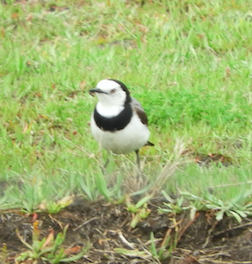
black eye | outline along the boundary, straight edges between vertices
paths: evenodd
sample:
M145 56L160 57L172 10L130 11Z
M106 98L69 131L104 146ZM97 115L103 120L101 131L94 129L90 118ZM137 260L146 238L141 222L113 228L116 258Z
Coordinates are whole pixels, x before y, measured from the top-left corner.
M116 89L113 89L109 92L112 94L116 92Z

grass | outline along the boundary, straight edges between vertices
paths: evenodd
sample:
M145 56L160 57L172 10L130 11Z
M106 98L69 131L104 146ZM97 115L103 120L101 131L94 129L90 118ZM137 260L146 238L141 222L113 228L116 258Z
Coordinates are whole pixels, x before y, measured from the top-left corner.
M99 80L110 77L121 80L129 87L131 94L141 102L149 117L150 140L155 143L155 148L143 148L141 153L146 181L135 193L154 182L167 162L177 162L173 156L176 142L179 138L190 155L191 162L184 163L171 175L162 187L167 193L188 191L200 198L210 189L214 190L214 195L225 203L244 192L248 194L241 202L241 207L251 196L251 147L252 143L251 122L252 83L251 28L251 2L246 0L226 1L177 0L171 1L144 1L143 5L137 1L65 1L8 2L0 5L0 114L1 118L0 157L0 179L4 192L0 200L0 208L21 208L30 213L40 209L40 205L53 200L57 201L71 194L80 195L92 200L97 199L102 195L111 200L123 199L125 183L136 171L132 163L135 156L115 157L105 177L101 172L100 167L104 160L97 144L90 134L89 122L91 113L97 100L88 94L88 89L94 87ZM200 155L206 156L210 153L221 154L233 164L227 167L220 164L212 164L201 167L192 160ZM126 183L126 192L131 192Z
M20 235L19 230L16 230L16 234L20 240L28 249L27 251L22 253L14 259L16 263L22 263L25 261L32 261L32 263L37 263L38 260L41 259L48 262L53 264L65 262L69 263L71 261L75 261L83 257L83 256L88 250L88 246L85 248L78 247L78 246L66 249L63 248L62 245L66 237L66 233L68 228L68 225L64 227L62 233L58 233L56 237L54 235L54 231L55 230L51 229L49 234L41 240L39 240L41 234L41 230L39 228L39 221L35 221L33 224L32 241L31 245L26 242L24 238ZM79 253L73 257L66 257L72 253Z

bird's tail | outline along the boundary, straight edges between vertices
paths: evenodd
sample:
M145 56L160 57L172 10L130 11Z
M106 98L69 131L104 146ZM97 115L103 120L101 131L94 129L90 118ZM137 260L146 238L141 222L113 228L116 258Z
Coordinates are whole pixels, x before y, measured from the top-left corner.
M156 146L154 144L148 141L145 145L146 146Z

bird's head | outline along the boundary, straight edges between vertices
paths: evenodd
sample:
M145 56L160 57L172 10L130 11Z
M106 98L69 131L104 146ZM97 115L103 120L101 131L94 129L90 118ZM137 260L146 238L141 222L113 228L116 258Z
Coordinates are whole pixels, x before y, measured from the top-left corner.
M111 107L117 107L115 106L121 107L130 102L130 95L129 91L125 85L121 82L117 80L111 79L106 79L99 81L96 87L96 88L89 90L90 94L96 94L98 98L100 104L104 106Z

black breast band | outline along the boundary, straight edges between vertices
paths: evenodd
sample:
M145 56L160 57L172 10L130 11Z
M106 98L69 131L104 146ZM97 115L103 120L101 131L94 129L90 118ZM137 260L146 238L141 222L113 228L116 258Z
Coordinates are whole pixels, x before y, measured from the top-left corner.
M99 114L96 108L95 107L94 114L94 119L96 123L97 126L101 129L105 131L109 131L113 132L125 128L130 121L133 114L132 109L130 104L127 104L123 110L116 116L109 118L103 116Z

